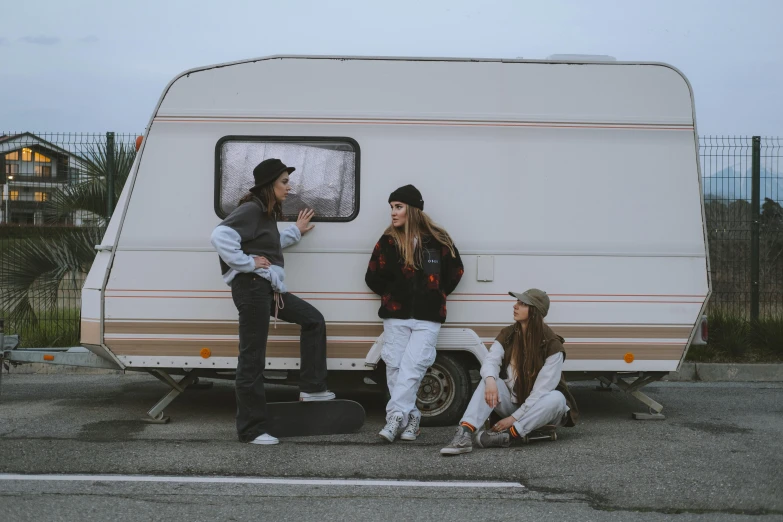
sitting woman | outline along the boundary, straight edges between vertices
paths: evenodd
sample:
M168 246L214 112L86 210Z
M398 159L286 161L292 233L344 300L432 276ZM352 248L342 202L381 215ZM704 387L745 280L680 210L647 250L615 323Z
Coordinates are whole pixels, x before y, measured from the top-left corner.
M564 339L553 332L543 321L549 310L550 301L546 293L535 288L522 293L509 293L518 300L514 305L514 323L501 331L484 361L480 371L482 380L476 389L451 443L440 451L444 455L454 455L471 452L474 440L478 447L508 447L514 438L520 438L545 425L574 426L578 418L578 410L562 376L562 367L566 355L563 346ZM494 410L503 417L489 431L479 430Z

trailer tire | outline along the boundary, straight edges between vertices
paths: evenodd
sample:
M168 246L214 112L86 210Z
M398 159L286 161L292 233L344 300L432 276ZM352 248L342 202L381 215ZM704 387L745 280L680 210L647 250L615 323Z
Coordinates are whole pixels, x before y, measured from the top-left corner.
M426 426L436 426L455 425L464 413L471 396L470 376L468 370L456 356L439 353L433 365L427 370L417 394L416 406L422 414L421 425Z

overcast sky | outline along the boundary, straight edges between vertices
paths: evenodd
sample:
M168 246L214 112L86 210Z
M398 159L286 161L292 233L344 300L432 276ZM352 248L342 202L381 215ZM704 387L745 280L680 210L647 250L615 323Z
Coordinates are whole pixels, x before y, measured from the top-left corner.
M541 59L553 53L609 54L620 60L668 62L683 71L694 87L699 134L783 135L783 0L547 0L491 1L429 0L382 2L378 1L302 0L251 1L107 0L31 0L4 5L0 36L0 131L93 131L142 132L164 87L178 73L191 67L276 54L472 57Z

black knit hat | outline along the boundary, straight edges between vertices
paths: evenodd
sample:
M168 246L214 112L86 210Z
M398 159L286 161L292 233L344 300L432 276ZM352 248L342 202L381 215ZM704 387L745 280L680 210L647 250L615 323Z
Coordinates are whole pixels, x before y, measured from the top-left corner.
M389 197L389 204L393 201L398 201L417 208L423 211L424 202L421 194L415 186L409 184L395 190Z
M284 172L288 171L289 174L296 170L294 167L288 167L279 159L271 158L263 161L254 168L253 173L255 185L252 189L256 189L273 182Z

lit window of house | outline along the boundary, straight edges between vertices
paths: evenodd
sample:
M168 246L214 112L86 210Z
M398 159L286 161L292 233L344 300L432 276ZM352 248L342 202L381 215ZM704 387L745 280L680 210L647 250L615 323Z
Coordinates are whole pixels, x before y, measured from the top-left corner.
M23 148L22 151L22 161L27 162L33 161L32 160L33 154L31 149L27 148Z
M10 199L13 201L18 201L19 199L19 191L17 190L11 190L9 194Z
M35 192L34 197L34 201L39 202L44 202L48 200L49 193L45 192Z
M45 163L50 163L52 159L37 152L35 154L35 160L36 162Z
M18 151L10 153L9 153L5 155L6 162L7 161L18 161L19 159L19 155Z
M17 164L6 164L5 167L5 171L6 175L17 175L19 172L19 165Z
M36 176L43 177L51 177L51 166L41 165L35 165L34 168L34 172Z

